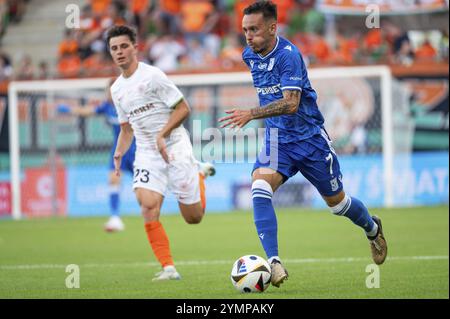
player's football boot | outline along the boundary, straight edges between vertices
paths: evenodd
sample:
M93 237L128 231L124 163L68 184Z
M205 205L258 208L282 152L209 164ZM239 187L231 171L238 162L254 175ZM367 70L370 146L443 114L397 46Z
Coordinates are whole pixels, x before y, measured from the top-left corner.
M213 164L209 162L198 162L199 169L200 173L202 173L205 178L210 176L214 176L216 172L215 168Z
M152 281L174 280L180 280L181 278L180 274L176 271L175 267L166 267L161 271L156 273L154 279L153 277Z
M369 238L370 245L371 249L372 257L374 261L377 265L381 265L385 261L387 254L387 245L383 232L381 220L379 217L375 215L371 217L378 226L378 231L376 236L372 238Z
M105 231L110 232L114 232L123 231L125 228L124 224L119 216L111 216L108 221L104 226Z
M275 259L270 263L271 269L271 282L273 286L278 287L288 278L288 273L287 271L281 263L281 262Z

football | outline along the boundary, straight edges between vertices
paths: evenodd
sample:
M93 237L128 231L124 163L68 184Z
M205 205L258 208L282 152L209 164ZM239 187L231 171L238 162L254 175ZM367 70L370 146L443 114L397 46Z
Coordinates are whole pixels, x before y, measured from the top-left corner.
M236 260L232 268L231 275L231 279L232 283L237 290L244 293L257 292L264 292L270 284L271 276L271 268L267 261L261 257L254 255L245 255Z

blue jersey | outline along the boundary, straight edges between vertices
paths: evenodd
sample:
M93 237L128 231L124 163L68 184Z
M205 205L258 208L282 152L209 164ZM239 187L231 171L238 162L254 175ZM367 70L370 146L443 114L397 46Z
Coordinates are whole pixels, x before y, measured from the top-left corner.
M107 122L111 127L113 131L114 137L114 143L111 150L110 161L109 165L112 170L114 168L113 157L117 143L118 138L120 131L120 125L116 111L116 110L112 102L108 101L105 101L95 108L95 113L104 116ZM134 139L129 149L122 159L121 167L123 170L127 170L133 173L133 165L135 156L135 152L136 148L135 139Z
M310 137L321 133L321 128L323 127L324 119L316 103L317 95L310 83L304 61L298 49L289 41L281 37L277 37L276 45L272 51L264 57L259 54L255 53L247 46L244 50L242 56L244 61L250 69L253 79L253 84L256 89L259 99L261 107L275 101L283 98L282 90L297 90L301 91L301 97L299 107L297 113L293 114L277 116L265 119L266 131L266 141L270 141L270 129L278 129L278 138L277 143L286 143L308 139Z
M105 101L95 108L95 113L103 115L105 117L106 121L112 128L114 136L114 140L116 144L120 131L120 124L118 120L118 118L114 105L109 101Z

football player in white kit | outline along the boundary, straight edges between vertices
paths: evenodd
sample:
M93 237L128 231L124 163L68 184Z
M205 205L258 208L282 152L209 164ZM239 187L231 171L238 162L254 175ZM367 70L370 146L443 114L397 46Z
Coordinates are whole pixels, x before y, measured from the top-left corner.
M174 265L170 250L168 238L159 219L161 206L167 189L177 197L181 213L187 223L196 224L202 220L205 208L204 185L204 178L215 173L214 167L208 163L199 163L194 157L189 136L182 123L190 113L189 107L181 92L160 69L138 61L135 30L127 26L114 26L108 30L106 39L109 50L115 64L121 69L122 73L111 87L112 98L117 111L121 128L114 157L115 168L118 175L122 157L128 149L134 136L136 140L133 187L144 218L145 228L149 242L156 257L162 266L162 271L156 274L154 280L168 280L181 278Z

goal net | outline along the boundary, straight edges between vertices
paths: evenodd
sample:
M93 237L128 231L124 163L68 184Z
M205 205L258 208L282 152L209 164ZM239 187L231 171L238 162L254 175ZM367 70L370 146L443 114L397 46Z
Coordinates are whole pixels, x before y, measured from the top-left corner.
M113 136L110 129L102 117L61 116L57 111L57 106L62 104L84 106L99 103L105 99L105 90L109 79L90 79L11 82L8 92L10 141L10 173L13 217L32 216L66 215L91 215L108 213L108 176ZM395 172L397 167L404 167L408 165L414 129L409 113L409 92L393 79L388 68L383 66L311 69L309 73L310 79L318 95L318 104L325 118L325 125L340 159L343 163L344 185L353 194L359 192L375 200L368 205L379 206L391 206L405 203L396 202L395 189L403 187L396 184ZM184 124L190 133L196 159L215 162L219 166L217 180L209 189L209 207L214 209L216 203L218 210L230 210L234 208L248 208L250 173L251 168L262 144L264 134L263 121L252 121L244 129L237 132L219 128L218 118L225 115L225 110L232 108L252 108L259 105L249 72L234 73L181 75L169 76L183 92L192 110L190 117ZM302 205L314 205L314 193L300 176L283 185L285 191L273 198L277 206ZM139 213L131 188L132 176L124 176L122 189L121 210L125 213ZM357 178L367 180L359 183L354 182ZM363 172L356 177L355 171Z

